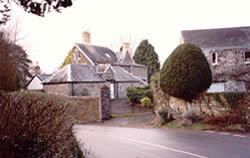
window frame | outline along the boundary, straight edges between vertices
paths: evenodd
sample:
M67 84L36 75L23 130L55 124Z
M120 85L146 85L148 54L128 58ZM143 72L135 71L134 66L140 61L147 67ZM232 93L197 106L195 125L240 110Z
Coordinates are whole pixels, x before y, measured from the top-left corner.
M245 60L248 59L246 57L246 53L249 53L250 55L250 51L246 51L245 53L244 51L244 63L246 64L250 64L250 58L249 56L249 61Z
M218 65L218 56L217 52L212 52L212 65ZM214 63L213 56L215 53L215 61Z

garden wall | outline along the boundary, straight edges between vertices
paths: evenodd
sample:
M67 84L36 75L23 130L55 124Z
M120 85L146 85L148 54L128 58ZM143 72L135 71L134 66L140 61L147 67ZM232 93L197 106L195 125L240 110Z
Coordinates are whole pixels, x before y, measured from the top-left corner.
M100 121L101 120L99 110L99 97L95 97L84 96L80 97L66 97L68 98L70 109L69 107L69 112L71 115L75 123L84 123Z
M250 103L250 92L240 93L204 93L200 95L200 96L193 100L192 104L189 103L181 99L169 96L169 95L164 94L159 85L159 81L155 79L155 80L152 81L151 85L153 94L154 108L155 113L158 115L157 112L161 107L167 107L171 109L179 114L181 114L191 109L195 110L198 114L210 116L220 116L227 113L240 106L247 109Z

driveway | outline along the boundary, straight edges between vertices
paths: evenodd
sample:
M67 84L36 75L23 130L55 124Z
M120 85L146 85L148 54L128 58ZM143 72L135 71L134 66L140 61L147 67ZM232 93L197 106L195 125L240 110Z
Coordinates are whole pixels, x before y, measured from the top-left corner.
M84 143L84 147L90 149L91 153L95 154L97 158L250 158L250 135L235 134L229 133L220 133L208 131L198 131L176 130L162 129L142 128L109 127L101 126L78 125L74 127L77 139Z
M112 119L104 121L103 123L99 123L98 125L107 126L129 127L148 127L151 123L154 120L155 116L152 109L145 108L140 105L131 105L128 99L120 99L118 100L112 100L111 109L111 113L113 117Z

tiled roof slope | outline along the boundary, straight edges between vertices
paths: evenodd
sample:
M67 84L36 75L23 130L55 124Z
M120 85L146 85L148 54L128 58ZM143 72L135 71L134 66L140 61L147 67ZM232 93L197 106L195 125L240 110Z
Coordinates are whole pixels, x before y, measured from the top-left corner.
M216 48L225 47L245 47L250 46L250 27L236 27L232 28L222 28L214 29L194 30L185 30L181 32L182 39L184 43L191 43L196 45L202 48L211 48L218 47Z
M77 64L69 64L62 69L54 74L43 82L45 84L54 83L58 83L75 82L104 82L104 81L96 72L96 67L91 65Z
M96 64L109 64L117 62L117 58L115 53L111 50L108 48L99 46L89 45L84 44L76 43L76 46L83 52Z
M114 73L114 80L118 82L140 82L140 80L131 74L129 73L121 67L119 66L112 66L112 69Z

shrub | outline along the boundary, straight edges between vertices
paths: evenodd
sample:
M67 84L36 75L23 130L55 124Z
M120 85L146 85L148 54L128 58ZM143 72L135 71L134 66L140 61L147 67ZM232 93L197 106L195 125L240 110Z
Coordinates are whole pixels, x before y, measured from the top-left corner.
M140 99L142 100L140 101L143 106L147 108L148 108L152 107L152 103L150 98L146 97L142 98L144 99Z
M244 93L234 92L226 92L228 93L223 93L225 98L227 101L227 102L232 110L235 109L236 109L238 101L242 99L242 97L243 99L245 95Z
M142 98L143 99L145 97L147 97L152 100L153 97L152 94L150 87L151 86L146 85L148 86L140 87L142 86L132 87L128 87L126 90L126 94L129 99L132 103L137 103L139 104Z
M164 92L172 96L180 98L190 102L200 93L206 90L210 87L212 81L212 77L210 67L208 62L201 49L193 44L186 43L179 45L167 59L164 63L160 73L160 86L163 91Z
M88 89L84 88L81 93L81 96L89 96Z
M162 125L168 122L169 110L168 108L162 107L158 110L158 113L161 119L161 123Z
M212 117L202 122L203 123L212 125L222 127L224 127L237 124L246 124L247 122L244 112L240 109L235 110L234 112L220 116Z
M83 157L77 142L72 131L72 122L67 114L68 108L67 101L62 97L54 96L38 93L29 93L26 92L22 93L10 93L0 96L0 134L0 157L17 158L31 158L58 157L79 158Z

